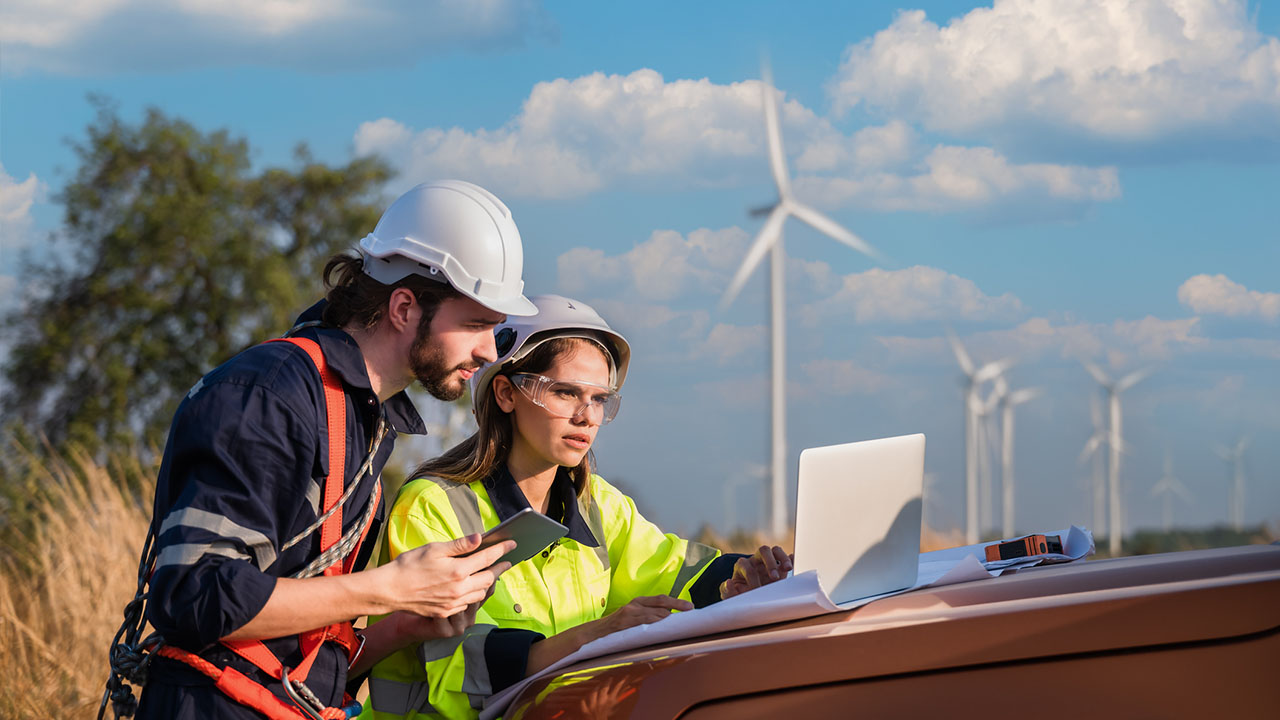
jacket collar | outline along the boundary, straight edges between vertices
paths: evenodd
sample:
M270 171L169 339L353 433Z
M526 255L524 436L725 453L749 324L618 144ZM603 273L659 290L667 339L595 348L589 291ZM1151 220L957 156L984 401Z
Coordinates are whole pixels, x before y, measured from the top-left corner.
M597 547L601 544L594 536L580 512L573 482L567 468L560 467L557 473L549 494L548 516L561 522L569 531L566 536L587 547ZM504 462L483 482L500 522L531 506Z
M310 338L318 343L329 367L335 371L347 386L373 392L362 353L354 338L341 329L324 325L317 325L297 331L296 336ZM423 435L427 432L425 424L405 391L401 391L386 400L382 405L387 421L396 433ZM295 326L307 323L320 322L327 300L321 300L302 313L295 322Z

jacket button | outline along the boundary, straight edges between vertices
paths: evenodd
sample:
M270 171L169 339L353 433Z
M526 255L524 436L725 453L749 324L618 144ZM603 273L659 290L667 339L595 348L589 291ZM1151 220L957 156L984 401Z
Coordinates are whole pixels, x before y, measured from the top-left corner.
M516 603L513 607L514 612L519 613L517 614L522 613L522 608L520 604Z
M376 402L374 397L371 396L367 398L367 404L371 406L375 405L375 401Z
M602 608L604 608L606 605L606 599L602 597L600 603Z

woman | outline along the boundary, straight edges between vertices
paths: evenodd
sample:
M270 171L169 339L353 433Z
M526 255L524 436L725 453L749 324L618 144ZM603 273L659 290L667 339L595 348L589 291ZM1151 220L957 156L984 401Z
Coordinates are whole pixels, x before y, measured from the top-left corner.
M791 569L791 560L780 547L762 547L754 556L721 555L717 550L663 533L640 515L631 499L593 473L591 449L598 429L616 416L631 354L627 342L586 304L551 295L532 298L539 314L513 320L497 329L498 361L479 370L470 380L479 432L442 456L419 467L397 497L389 518L384 561L423 544L484 531L529 506L568 526L568 535L498 578L491 597L477 611L476 624L463 637L428 641L388 657L375 667L369 684L374 718L475 717L484 698L554 663L590 641L636 625L658 621L674 610L692 610L781 578Z

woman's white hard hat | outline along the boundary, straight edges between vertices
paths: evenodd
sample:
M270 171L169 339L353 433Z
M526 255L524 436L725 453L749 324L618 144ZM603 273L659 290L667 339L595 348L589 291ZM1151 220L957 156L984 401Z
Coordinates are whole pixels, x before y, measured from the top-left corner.
M595 341L604 347L610 356L610 384L613 389L620 389L625 381L630 358L629 344L623 336L612 329L594 309L585 303L557 295L541 295L530 298L538 313L534 316L513 318L495 328L498 357L496 362L484 365L474 374L470 381L473 407L478 407L493 378L505 366L526 356L542 343L555 338L583 338Z
M519 316L536 313L534 305L523 295L523 255L521 239L509 209L494 195L476 185L458 180L442 180L419 185L402 195L387 208L373 231L360 242L366 274L384 284L391 285L412 274L449 283L463 295L496 312Z

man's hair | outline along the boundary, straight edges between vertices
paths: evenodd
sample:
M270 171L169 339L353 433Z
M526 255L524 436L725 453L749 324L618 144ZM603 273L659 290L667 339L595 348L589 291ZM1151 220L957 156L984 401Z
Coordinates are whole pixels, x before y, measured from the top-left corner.
M322 318L325 324L342 328L353 326L367 330L374 328L384 316L392 291L402 287L409 289L414 295L423 312L420 328L425 329L430 323L438 307L444 300L463 296L447 282L436 281L413 273L390 286L379 282L364 272L364 259L358 251L353 250L335 255L327 262L323 272L327 302Z

